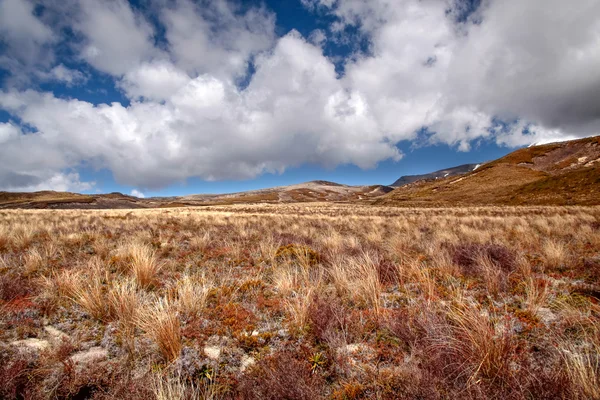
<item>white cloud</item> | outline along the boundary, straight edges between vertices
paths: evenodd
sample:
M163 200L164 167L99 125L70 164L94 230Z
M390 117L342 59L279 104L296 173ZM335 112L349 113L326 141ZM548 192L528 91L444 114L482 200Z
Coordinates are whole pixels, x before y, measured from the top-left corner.
M445 143L467 152L474 141L485 138L510 147L600 133L600 3L596 0L583 0L574 8L561 1L487 0L471 18L457 23L456 16L466 11L458 0L302 0L308 8L336 16L328 31L316 31L306 40L295 30L277 39L275 32L275 16L264 8L241 9L224 0L193 2L187 0L153 1L145 12L133 10L125 0L74 2L67 22L82 40L72 46L93 68L111 75L132 103L126 107L118 103L93 105L77 99L60 98L52 94L12 89L0 93L0 105L35 131L24 135L16 124L0 124L0 187L37 187L41 184L89 185L66 172L83 165L111 170L117 182L143 189L155 189L193 176L208 180L252 178L264 172L276 172L307 163L331 166L350 163L367 169L386 159L401 159L396 143L417 140L420 128L428 128L427 143ZM32 14L32 3L0 0L0 7L11 7L11 13L31 22L31 26L0 28L4 36L16 43L19 36L35 50L54 44L55 34ZM323 41L350 41L357 32L347 32L351 24L370 40L368 52L352 54L345 61L345 75L338 78L332 61L323 55ZM78 72L51 63L41 69L40 76L74 85L84 79ZM251 60L257 70L243 90L235 84L244 77ZM155 28L145 17L150 14L164 26L164 36L157 37ZM500 126L498 119L512 123Z
M68 86L78 85L84 83L87 79L86 75L79 71L65 67L63 64L59 64L47 72L39 71L38 74L41 79L45 81L54 81L61 82Z
M143 61L161 53L154 46L153 38L154 32L152 26L140 15L134 12L125 0L109 0L105 1L89 0L83 0L79 3L81 11L75 24L75 28L84 35L84 42L82 50L82 57L89 63L100 71L119 76L137 67Z
M10 71L13 80L19 83L29 81L28 74L36 67L46 67L51 64L54 58L53 53L48 46L57 39L49 27L42 22L33 14L34 6L30 0L0 0L0 45L4 44L0 58L0 68Z
M143 63L126 74L120 84L129 98L134 99L142 98L161 101L170 97L188 83L191 79L186 73L178 69L168 61L157 61L149 63Z
M244 75L250 57L270 48L275 40L275 16L263 8L251 8L243 12L236 7L233 2L222 0L201 1L197 4L188 0L176 0L173 5L159 9L160 17L165 26L170 53L176 65L193 76L208 73L221 79L235 79Z
M377 0L366 2L359 0L303 0L308 7L326 9L339 19L331 27L332 31L344 36L344 26L353 25L370 38L371 54L359 56L357 60L346 65L346 85L364 93L383 129L392 134L393 140L413 137L418 127L427 127L437 133L431 137L432 142L458 145L460 150L468 150L470 141L483 137L494 137L500 144L517 145L600 133L600 3L596 0L582 0L575 8L559 0L504 1L492 0L483 2L479 10L464 22L457 22L455 18L465 13L467 6L463 0L410 0ZM494 118L512 121L529 129L495 130Z
M137 197L140 198L145 198L145 194L140 191L136 189L133 189L131 192L131 196Z
M41 176L37 176L13 173L5 174L0 175L0 190L23 192L31 192L49 190L64 192L78 192L89 191L95 186L95 182L82 182L78 173L73 172L69 173L52 173Z
M118 182L142 188L156 188L194 176L209 180L251 178L265 172L280 172L291 166L312 163L331 166L348 163L367 168L386 158L400 159L399 152L378 127L363 96L358 92L346 89L336 77L333 65L321 54L320 49L305 41L299 34L294 32L281 39L271 53L262 55L257 61L257 72L247 89L242 91L233 85L209 75L201 75L187 83L163 102L134 102L127 108L117 103L96 106L76 99L59 99L50 94L41 94L33 91L0 93L0 107L7 109L39 132L8 141L0 150L0 158L6 159L14 170L35 170L26 160L34 160L46 169L59 170L85 162L94 168L110 168ZM26 148L33 156L20 158L12 155L23 154ZM35 149L44 149L45 156L34 156Z

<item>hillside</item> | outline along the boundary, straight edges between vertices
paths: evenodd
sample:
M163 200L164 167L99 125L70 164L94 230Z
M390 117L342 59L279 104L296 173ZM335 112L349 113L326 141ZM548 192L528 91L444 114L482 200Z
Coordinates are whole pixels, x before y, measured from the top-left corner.
M39 208L66 209L70 208L79 209L120 209L197 206L204 205L221 205L255 203L270 203L321 202L339 202L356 201L366 199L373 199L391 192L393 188L381 185L361 186L350 186L324 181L312 181L305 183L244 192L225 194L201 194L178 197L150 198L143 199L118 193L91 195L85 195L73 193L48 191L29 193L20 193L0 192L0 208Z
M299 184L228 194L200 194L178 197L150 198L142 199L117 193L93 195L47 191L31 193L16 193L0 192L0 208L47 208L118 209L268 203L329 202L365 202L380 205L431 206L470 205L600 205L600 136L566 142L543 145L520 149L500 159L483 164L467 164L427 174L402 177L393 184L398 188L383 185L351 186L325 181L312 181Z
M449 177L432 181L419 181L399 188L375 201L378 205L482 205L486 204L509 205L600 205L600 136L583 139L520 149L502 158L486 164L467 174L460 177Z
M419 181L426 180L433 180L445 178L465 174L474 170L481 166L483 164L465 164L462 165L437 171L430 173L418 175L412 175L402 176L391 185L393 187L399 187Z
M379 185L363 186L351 186L325 181L312 181L304 183L258 190L227 194L219 195L192 195L179 198L180 201L189 202L197 202L215 204L253 203L258 202L285 203L298 202L329 201L351 201L379 197L394 190L391 187Z

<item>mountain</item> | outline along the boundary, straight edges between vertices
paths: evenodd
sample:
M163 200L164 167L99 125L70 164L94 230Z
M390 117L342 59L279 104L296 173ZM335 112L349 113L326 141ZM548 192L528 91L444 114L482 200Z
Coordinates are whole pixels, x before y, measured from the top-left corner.
M184 196L178 199L185 202L193 201L196 202L218 204L248 203L255 202L289 203L296 202L331 201L350 201L373 198L391 192L393 188L386 186L379 185L361 186L351 186L325 181L313 181L304 183L236 193L217 195L194 195Z
M141 208L173 207L254 203L284 203L328 201L346 202L373 199L391 192L393 188L381 185L359 186L351 186L325 181L312 181L299 184L236 193L222 194L200 194L177 197L147 198L143 199L118 193L87 195L73 193L48 191L29 193L22 193L0 192L0 208L43 208L64 209L68 208L85 209L118 209Z
M402 176L391 185L389 186L395 187L399 187L419 181L424 180L433 180L460 175L470 172L478 168L482 164L465 164L462 165L437 171L431 173L419 175L412 175Z
M397 188L392 192L374 201L375 204L386 205L434 206L465 205L593 205L600 204L600 136L570 141L523 148L497 160L484 164L473 171L459 177L448 177L432 181L420 181Z
M0 192L0 208L64 208L99 209L175 207L256 203L337 202L359 202L378 205L405 206L499 205L600 205L600 136L576 140L523 148L497 160L480 165L468 164L428 174L402 177L394 183L396 188L381 185L351 186L325 181L313 181L299 184L228 194L201 194L177 197L151 198L142 199L117 193L93 195L47 191L31 193Z

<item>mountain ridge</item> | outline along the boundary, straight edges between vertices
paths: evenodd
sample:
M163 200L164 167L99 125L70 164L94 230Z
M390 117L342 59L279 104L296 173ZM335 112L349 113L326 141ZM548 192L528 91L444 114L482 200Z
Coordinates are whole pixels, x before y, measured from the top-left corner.
M600 136L522 148L496 160L479 164L465 164L425 174L400 177L394 184L400 186L372 185L353 186L321 180L242 192L219 194L195 194L183 196L139 198L116 192L105 194L87 194L47 191L25 193L11 192L0 192L0 208L75 208L90 209L149 208L264 203L339 202L364 202L376 205L407 206L494 205L600 205Z
M425 180L444 178L451 176L461 175L466 173L471 172L476 169L485 163L473 163L469 164L465 164L436 171L430 173L414 175L410 175L402 176L397 180L389 186L395 187L399 187L416 182L416 181Z

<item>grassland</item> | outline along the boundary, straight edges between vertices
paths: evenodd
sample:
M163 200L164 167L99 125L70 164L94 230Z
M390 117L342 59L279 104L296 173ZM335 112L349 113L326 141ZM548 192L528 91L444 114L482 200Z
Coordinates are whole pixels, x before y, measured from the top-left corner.
M314 203L290 205L265 205L139 210L0 210L0 399L114 399L599 399L600 395L600 207L521 207L399 208Z

